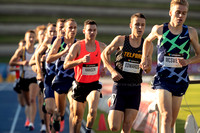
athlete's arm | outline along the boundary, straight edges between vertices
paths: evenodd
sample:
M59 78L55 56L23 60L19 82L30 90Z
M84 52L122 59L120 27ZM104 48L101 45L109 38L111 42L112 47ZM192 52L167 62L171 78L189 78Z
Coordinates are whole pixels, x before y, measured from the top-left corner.
M101 55L102 60L105 66L109 71L111 74L113 80L116 81L121 80L119 79L123 78L112 66L110 61L110 57L113 52L118 49L119 49L119 47L123 45L124 40L124 36L119 36L115 37L111 43L106 47Z
M100 75L101 75L101 77L104 77L106 75L107 69L106 66L103 64L103 67L100 69ZM103 52L104 49L106 48L107 45L105 43L99 42L100 48L101 49L101 53ZM110 60L110 56L109 56L109 60ZM102 61L101 63L103 63ZM102 54L101 54L102 55Z
M19 58L23 57L22 56L22 54L23 48L21 47L17 49L14 54L11 58L9 62L10 67L11 66L22 65L28 65L28 61L24 60L26 61L19 61Z
M195 54L196 55L188 59L178 59L178 62L183 66L185 66L189 64L199 63L200 61L200 46L198 37L198 33L197 33L196 29L195 29L192 27L187 28L189 29L189 33L191 44L194 50Z
M153 42L152 44L149 51L147 58L148 64L148 69L147 69L143 72L148 73L151 71L152 61L153 47Z
M160 33L160 31L162 27L163 26L155 25L152 29L150 34L148 35L144 41L142 55L141 64L140 62L140 66L145 72L147 68L148 70L149 68L147 67L149 67L147 59L151 45L153 40L154 40L159 37L158 36Z
M44 76L43 78L43 74L41 64L41 59L42 53L43 53L48 49L47 44L48 41L47 40L43 42L40 48L36 51L35 55L35 59L37 74L37 78L36 76L37 80L43 80Z
M56 60L62 56L63 54L63 52L59 52L58 54L59 47L60 49L62 39L59 37L57 37L54 42L52 47L48 54L47 59L46 57L46 62L49 63L50 63Z
M74 60L77 56L78 58L79 53L81 49L80 43L78 42L74 44L73 44L69 50L69 52L65 59L63 66L64 69L69 69L74 67L82 63L84 63L89 62L90 58L89 54L84 56L85 57L75 60Z

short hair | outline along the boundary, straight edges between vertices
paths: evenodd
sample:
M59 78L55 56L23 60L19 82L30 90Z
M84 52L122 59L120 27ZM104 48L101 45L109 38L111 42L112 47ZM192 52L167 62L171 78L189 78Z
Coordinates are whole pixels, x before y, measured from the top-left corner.
M66 19L62 18L61 18L57 19L56 25L58 22L64 22L62 23L66 22Z
M170 6L170 10L174 5L182 5L187 7L188 9L189 5L189 4L187 0L171 0Z
M86 25L96 25L97 27L97 22L96 24L95 20L92 20L88 19L89 20L84 21L84 27L85 29Z
M142 18L146 20L146 17L141 13L136 13L132 15L130 19L131 24L133 20L133 18L137 17L138 18Z
M26 30L25 36L27 33L31 33L36 34L34 30L29 30L27 32Z
M37 36L39 31L42 30L46 31L44 30L46 30L46 26L44 25L39 25L38 27L37 25L35 32L36 32L36 36Z
M72 22L77 22L74 20L76 19L70 18L66 20L64 26L65 27L67 23L67 22L71 21Z
M51 26L54 27L56 27L56 24L54 23L48 23L47 26L47 28Z

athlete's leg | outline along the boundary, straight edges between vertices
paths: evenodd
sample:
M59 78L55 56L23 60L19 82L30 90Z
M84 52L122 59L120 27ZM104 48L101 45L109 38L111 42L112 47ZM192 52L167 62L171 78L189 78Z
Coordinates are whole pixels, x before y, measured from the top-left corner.
M138 111L134 109L125 109L124 118L122 129L121 133L130 133L131 132L131 128L135 119L137 115L137 113Z
M64 119L66 104L66 94L58 94L55 90L54 97L55 95L55 100L58 111L61 118L60 125L60 131L61 133L64 129Z
M90 92L86 99L88 103L88 111L87 120L86 127L88 128L92 128L95 120L96 119L97 109L100 97L100 92L96 90L94 90Z
M46 98L45 101L46 105L45 106L47 113L51 114L52 115L53 114L55 109L56 109L55 99L53 98Z
M108 116L108 121L109 127L111 131L119 131L121 126L122 121L124 117L124 112L123 111L115 110L110 110Z
M40 91L38 95L38 108L41 122L41 127L40 131L45 131L46 129L46 127L44 121L44 112L42 110L44 99L41 91L41 87L40 90Z
M18 94L18 99L19 103L23 108L26 104L24 97L22 93L18 93L17 96Z
M158 97L157 95L158 99L158 106L161 116L161 132L164 133L171 133L172 116L172 96L171 92L168 91L163 89L158 89L157 91Z
M73 113L73 99L71 95L72 95L72 90L69 90L68 95L67 93L68 99L70 104L69 105L70 114L69 115L69 129L70 133L73 133L72 125Z
M83 102L79 102L75 100L73 102L73 110L74 114L73 112L74 116L72 121L73 131L75 133L80 133L81 124L83 117L86 104L86 102L82 103Z
M36 104L36 98L40 90L40 89L37 83L32 83L29 85L30 97L30 121L33 125L35 118L37 109Z
M176 119L178 115L182 100L182 96L178 97L179 96L173 96L172 99L172 122L171 127L173 128L176 121Z

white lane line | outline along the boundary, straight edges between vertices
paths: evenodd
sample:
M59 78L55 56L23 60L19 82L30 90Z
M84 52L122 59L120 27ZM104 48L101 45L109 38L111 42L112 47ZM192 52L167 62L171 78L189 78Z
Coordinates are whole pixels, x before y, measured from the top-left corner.
M14 132L16 125L19 115L19 114L21 110L21 106L19 105L18 104L17 110L15 114L15 115L11 128L10 133L14 133Z

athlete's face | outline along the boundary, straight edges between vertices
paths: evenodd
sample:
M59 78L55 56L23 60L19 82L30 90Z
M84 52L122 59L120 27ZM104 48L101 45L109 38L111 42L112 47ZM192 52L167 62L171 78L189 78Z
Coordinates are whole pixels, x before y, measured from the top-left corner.
M177 5L172 6L170 10L169 14L171 18L170 22L173 24L175 25L173 26L178 26L183 25L187 17L187 14L188 10L187 6L181 5L175 4Z
M85 33L85 38L89 40L93 40L94 39L95 40L96 39L97 31L97 26L95 24L91 25L90 26L89 24L85 26L83 30L84 35Z
M63 29L64 27L64 22L57 22L56 27L57 34L61 36L65 36L65 33Z
M145 29L146 22L144 18L134 17L132 20L131 24L130 22L130 27L133 35L137 37L142 37Z
M65 23L65 30L64 28L65 32L65 36L70 39L71 38L75 38L75 37L77 33L77 23L74 21L69 21Z
M38 41L42 41L41 42L44 40L45 34L45 30L39 30L38 33L37 37Z
M56 36L56 27L52 26L48 26L47 31L47 36L50 37Z
M36 37L35 33L27 32L25 36L25 39L27 43L34 44L35 42Z

